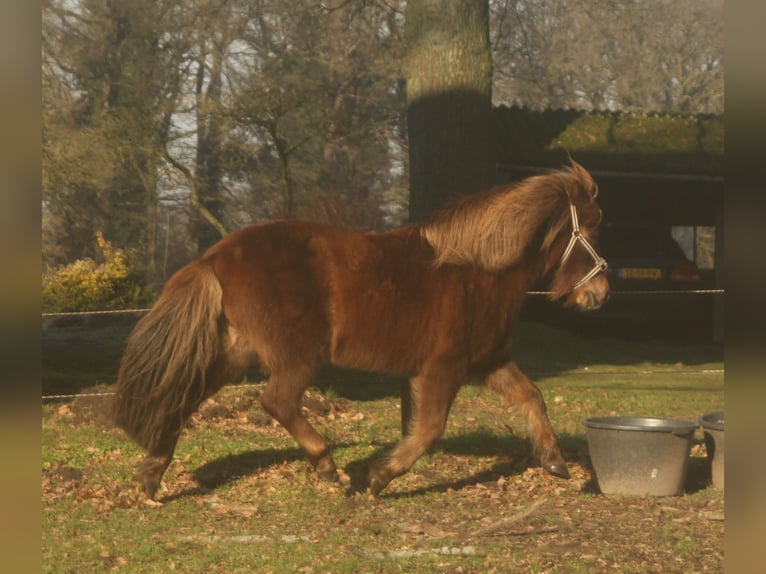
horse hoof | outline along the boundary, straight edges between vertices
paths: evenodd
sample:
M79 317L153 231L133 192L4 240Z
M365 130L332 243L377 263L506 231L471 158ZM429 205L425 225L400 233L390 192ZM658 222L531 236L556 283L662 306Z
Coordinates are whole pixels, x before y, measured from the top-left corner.
M142 478L142 483L143 489L145 494L149 500L154 500L156 493L160 486L160 479L154 476L150 476L144 475Z
M330 470L317 470L317 474L319 477L321 479L328 482L335 482L339 481L339 476L337 470L334 468Z
M552 463L544 466L546 472L552 475L560 478L569 479L570 475L567 467L565 463L561 462L562 463Z
M370 493L376 496L387 486L387 484L375 477L372 477L369 482L369 486L368 488Z
M165 471L169 465L171 457L153 456L147 456L139 466L139 478L145 494L150 500L154 500L155 496L161 485L161 481Z
M376 496L390 483L391 479L379 470L377 472L375 471L370 472L368 480L368 488L370 493Z
M330 482L336 482L340 479L333 458L328 455L323 458L316 464L315 469L319 477L323 480Z

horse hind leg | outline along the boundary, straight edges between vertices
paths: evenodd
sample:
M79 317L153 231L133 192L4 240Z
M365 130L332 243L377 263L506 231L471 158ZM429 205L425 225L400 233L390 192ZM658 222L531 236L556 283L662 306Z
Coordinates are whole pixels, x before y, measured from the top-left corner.
M210 368L207 373L204 389L195 396L191 392L180 413L168 416L157 427L161 429L147 455L139 465L139 480L147 497L153 500L160 487L163 476L172 461L175 449L182 430L188 419L199 407L203 402L244 371L246 363L243 356L237 349L229 348Z
M172 461L177 442L184 426L190 415L198 409L201 403L223 387L231 379L217 378L213 384L208 383L205 393L189 402L182 412L167 418L160 436L139 466L139 479L145 493L149 499L154 499L159 488L165 472Z
M515 362L511 362L488 376L485 382L489 388L505 396L512 406L517 407L526 418L535 454L540 461L541 465L549 474L563 478L570 478L566 464L559 450L557 438L547 415L547 409L541 393L528 377L521 372Z
M335 481L339 479L336 466L328 445L324 438L318 433L301 412L301 399L305 391L311 385L317 367L300 365L273 369L261 398L263 408L290 433L304 452L320 478L330 481Z
M173 437L169 433L165 440L152 450L142 461L139 466L139 475L138 477L145 495L151 500L155 499L156 494L160 487L162 479L173 458L173 455L178 437L177 432Z

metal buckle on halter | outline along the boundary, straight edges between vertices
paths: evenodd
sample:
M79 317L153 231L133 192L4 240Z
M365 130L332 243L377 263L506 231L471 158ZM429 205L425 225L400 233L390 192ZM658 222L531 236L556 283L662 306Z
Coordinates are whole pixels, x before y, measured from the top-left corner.
M597 274L606 270L608 265L605 259L601 257L587 240L580 232L577 213L574 204L570 203L570 210L573 227L571 238L560 260L559 265L563 264L569 256L578 242L582 244L591 256L595 262L594 267L580 280L573 286L573 290L578 288L594 277Z

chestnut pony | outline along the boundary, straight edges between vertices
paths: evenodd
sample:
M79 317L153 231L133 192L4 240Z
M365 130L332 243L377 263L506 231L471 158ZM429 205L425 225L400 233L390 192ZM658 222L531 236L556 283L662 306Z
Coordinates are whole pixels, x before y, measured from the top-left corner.
M452 402L466 378L479 380L503 395L526 416L536 454L549 474L569 476L539 390L509 358L513 330L527 291L541 279L547 279L551 298L585 310L599 308L610 290L603 271L606 265L592 247L602 213L595 202L596 186L587 171L575 163L563 169L463 198L425 223L378 234L354 233L311 222L277 221L250 226L229 235L170 278L152 309L139 321L128 340L119 371L114 408L115 422L148 453L140 468L145 494L154 497L187 418L209 397L250 366L258 365L270 375L261 399L264 409L291 433L321 477L333 481L339 477L327 443L300 412L301 398L322 363L409 376L413 416L404 439L385 457L372 464L368 478L370 491L377 494L395 477L402 474L442 435Z

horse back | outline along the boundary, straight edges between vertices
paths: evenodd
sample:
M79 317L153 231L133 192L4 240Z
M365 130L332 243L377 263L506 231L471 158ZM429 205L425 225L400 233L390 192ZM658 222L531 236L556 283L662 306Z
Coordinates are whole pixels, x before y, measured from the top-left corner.
M268 369L281 363L316 358L339 366L409 375L419 372L425 363L437 356L443 360L451 357L465 369L471 360L469 349L494 351L503 335L498 326L483 327L476 333L477 322L498 323L497 312L504 313L491 298L497 291L498 274L483 274L469 268L453 266L433 268L433 252L414 225L390 233L362 234L310 222L284 221L255 225L234 233L211 249L207 255L222 286L224 314L232 325L247 341Z

